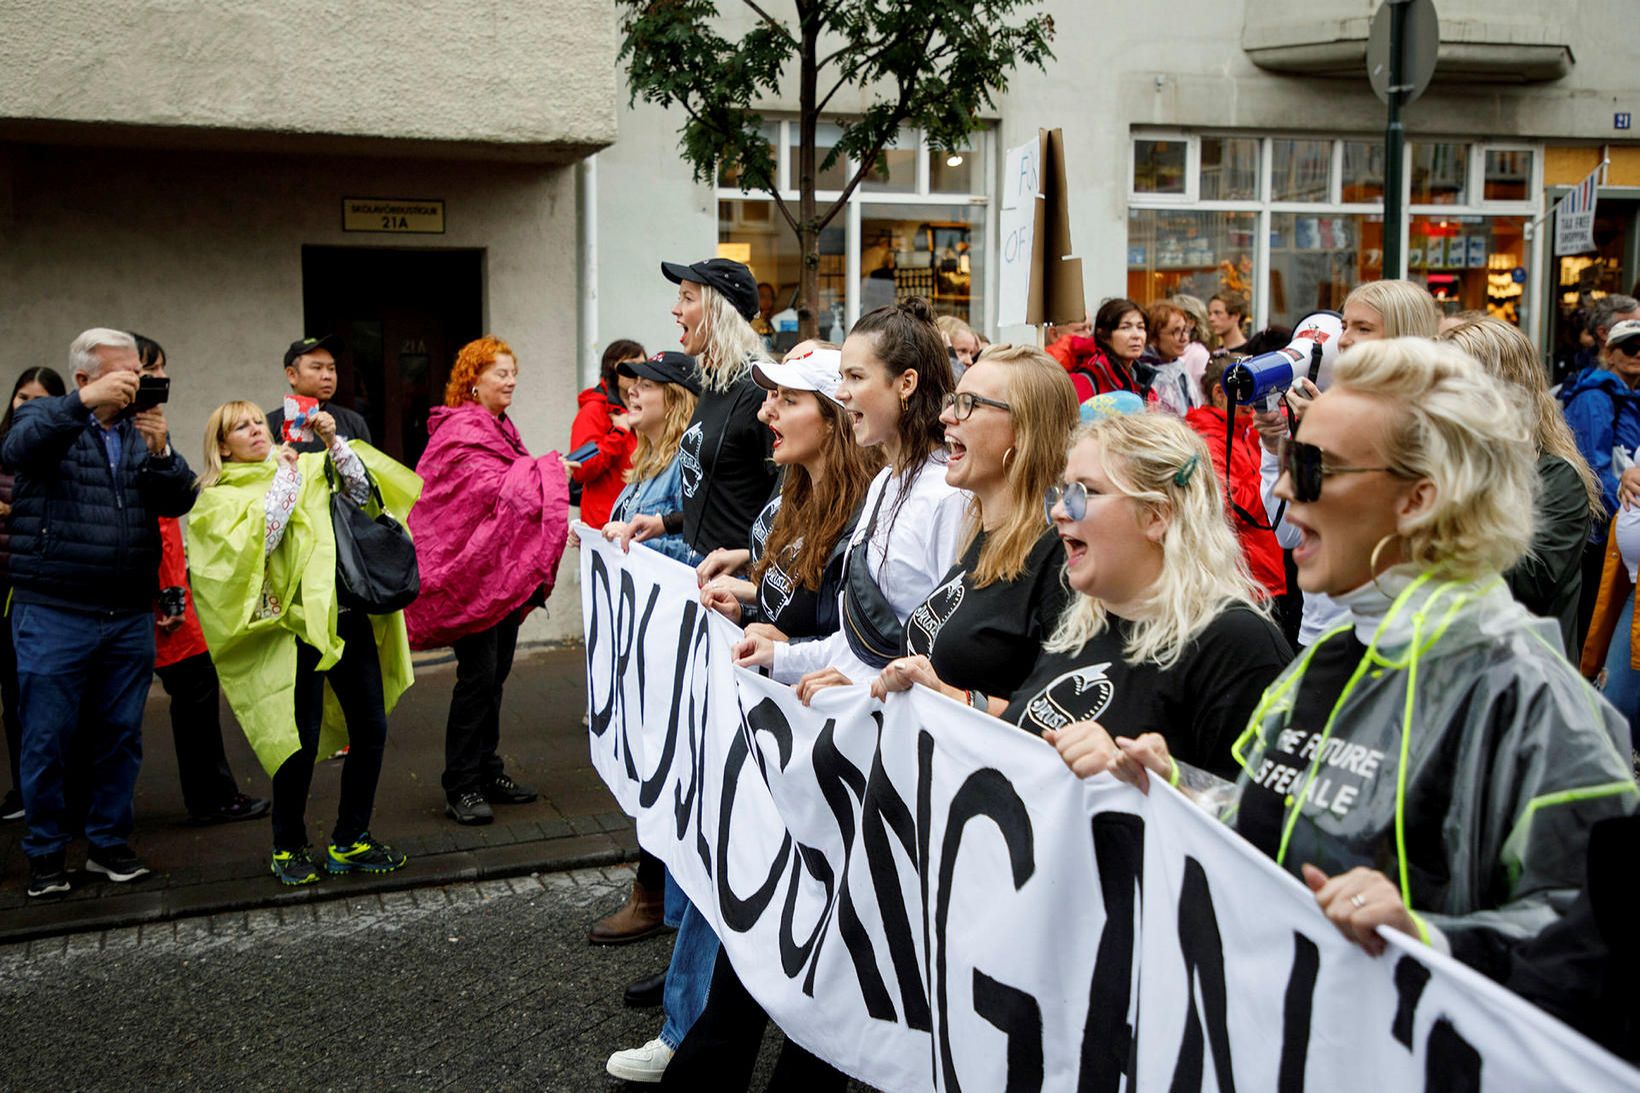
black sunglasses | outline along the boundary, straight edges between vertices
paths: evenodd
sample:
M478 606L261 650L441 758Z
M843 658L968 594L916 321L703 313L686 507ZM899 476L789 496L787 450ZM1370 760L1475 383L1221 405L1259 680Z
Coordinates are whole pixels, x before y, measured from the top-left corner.
M1401 477L1410 477L1405 471L1391 466L1371 467L1338 466L1326 464L1324 451L1317 446L1289 438L1282 441L1279 456L1281 466L1292 479L1293 500L1303 503L1312 503L1321 499L1323 479L1336 475L1368 473L1388 473Z

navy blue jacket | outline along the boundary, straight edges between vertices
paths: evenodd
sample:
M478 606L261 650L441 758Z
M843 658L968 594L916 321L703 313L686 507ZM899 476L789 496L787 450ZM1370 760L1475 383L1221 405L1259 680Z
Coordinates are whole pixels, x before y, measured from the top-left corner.
M62 397L35 399L19 408L0 448L0 461L16 474L9 524L12 578L15 601L97 613L149 612L155 599L161 548L156 517L185 515L194 502L193 474L181 454L153 457L133 424L123 420L115 428L121 444L119 468L111 468L103 430L74 391Z

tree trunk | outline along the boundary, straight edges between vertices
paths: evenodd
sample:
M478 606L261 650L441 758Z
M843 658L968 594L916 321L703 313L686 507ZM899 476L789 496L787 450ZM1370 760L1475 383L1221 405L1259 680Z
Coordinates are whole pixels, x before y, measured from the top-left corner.
M799 209L797 234L801 264L799 297L797 306L800 338L809 339L818 337L819 289L819 238L815 192L817 168L816 148L818 77L817 54L820 19L810 4L800 2L797 6L801 35L799 100L798 199Z

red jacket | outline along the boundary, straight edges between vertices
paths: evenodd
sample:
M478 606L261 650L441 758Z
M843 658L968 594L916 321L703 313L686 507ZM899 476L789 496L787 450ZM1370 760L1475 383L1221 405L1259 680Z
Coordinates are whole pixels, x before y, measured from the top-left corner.
M208 651L195 610L192 593L188 591L182 624L168 631L156 625L160 615L157 603L155 607L156 629L156 668L163 668ZM161 516L158 520L161 542L161 558L158 574L158 587L189 587L186 556L179 521L175 518Z
M1079 403L1100 394L1124 390L1143 395L1139 384L1130 369L1111 361L1093 338L1074 335L1064 335L1046 348L1046 352L1064 367L1072 380Z
M601 527L607 522L614 503L624 487L624 474L629 468L637 440L633 432L614 426L608 396L600 385L579 393L579 409L572 425L570 447L571 451L588 443L597 442L599 451L584 461L573 474L574 480L582 485L580 519L590 526Z
M1238 436L1233 446L1229 498L1233 502L1229 514L1254 579L1275 598L1287 591L1283 552L1266 518L1261 491L1259 442L1252 428L1252 413L1238 414ZM1211 406L1192 408L1184 419L1206 442L1213 462L1215 477L1222 487L1225 482L1225 446L1227 419L1225 411ZM1257 522L1250 522L1237 507Z

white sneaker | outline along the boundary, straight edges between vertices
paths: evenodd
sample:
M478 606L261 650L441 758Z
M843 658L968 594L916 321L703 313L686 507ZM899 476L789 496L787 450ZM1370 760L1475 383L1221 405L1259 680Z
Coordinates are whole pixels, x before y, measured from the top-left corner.
M647 1083L659 1083L675 1051L657 1037L641 1047L619 1051L612 1054L605 1066L610 1076L632 1082Z

